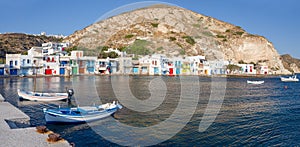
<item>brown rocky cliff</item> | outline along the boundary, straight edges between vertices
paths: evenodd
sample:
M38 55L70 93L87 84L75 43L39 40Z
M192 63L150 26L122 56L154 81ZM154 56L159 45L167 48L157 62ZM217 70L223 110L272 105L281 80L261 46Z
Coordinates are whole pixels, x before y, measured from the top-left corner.
M292 56L288 54L283 54L285 55L281 55L281 57L284 67L290 71L291 72L296 73L300 73L300 59L293 58Z
M248 63L252 62L267 65L271 69L278 74L286 74L290 72L284 68L280 56L277 52L272 43L262 36L254 35L248 33L240 27L200 14L185 9L172 6L162 5L156 5L139 9L108 18L93 24L67 37L65 40L70 42L74 45L91 49L95 49L102 46L106 46L116 48L128 48L138 40L148 41L147 46L149 53L162 53L171 56L180 56L205 55L208 60L220 59L229 60L236 63L241 60Z
M37 36L20 33L8 33L6 34L0 34L0 58L5 58L5 54L8 53L26 53L31 47L36 46L40 46L43 44L41 43L50 42L58 42L62 40L54 37L41 36Z

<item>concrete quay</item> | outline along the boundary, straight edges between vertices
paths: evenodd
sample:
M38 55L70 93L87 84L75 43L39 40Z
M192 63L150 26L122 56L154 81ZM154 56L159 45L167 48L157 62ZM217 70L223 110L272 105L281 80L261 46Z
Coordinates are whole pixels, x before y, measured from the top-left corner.
M47 141L48 137L48 134L44 134L38 133L35 127L27 127L31 125L29 123L30 117L9 103L4 101L5 100L1 94L0 95L0 141L1 139L0 147L13 147L17 146L32 147L70 147L69 143L65 140L61 140L57 142L49 142Z

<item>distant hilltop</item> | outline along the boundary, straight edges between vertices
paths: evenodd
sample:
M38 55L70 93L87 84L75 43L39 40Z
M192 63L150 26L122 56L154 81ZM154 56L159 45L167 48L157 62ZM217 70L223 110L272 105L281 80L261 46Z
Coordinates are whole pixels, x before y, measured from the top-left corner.
M284 68L280 56L274 47L272 43L268 41L265 37L248 33L240 27L200 14L193 12L189 10L173 6L163 5L154 5L152 6L128 12L102 20L74 33L63 40L69 42L75 46L79 46L93 50L105 47L117 48L130 52L138 47L143 49L142 54L162 53L171 56L184 56L205 55L208 60L223 59L235 63L241 62L248 63L262 64L266 65L277 74L286 74L290 72Z
M175 57L179 56L184 57L188 56L203 55L208 60L213 60L217 59L229 61L232 63L250 63L254 64L267 65L272 72L278 74L288 74L294 72L299 72L300 62L295 62L298 60L291 60L285 56L281 57L276 50L271 42L262 36L250 34L240 27L185 9L173 6L163 5L155 5L143 8L117 15L95 23L81 30L76 31L71 35L63 39L52 36L46 36L46 34L34 35L18 33L12 33L0 34L0 58L5 58L5 53L26 53L32 46L40 46L46 42L70 42L72 46L79 49L90 50L94 53L99 53L102 48L116 48L131 54L143 55L162 54Z
M5 54L8 53L26 53L31 47L36 46L40 46L44 43L49 42L58 42L62 41L63 38L56 37L52 36L38 35L33 35L21 33L7 33L3 34L0 34L0 58L5 58Z

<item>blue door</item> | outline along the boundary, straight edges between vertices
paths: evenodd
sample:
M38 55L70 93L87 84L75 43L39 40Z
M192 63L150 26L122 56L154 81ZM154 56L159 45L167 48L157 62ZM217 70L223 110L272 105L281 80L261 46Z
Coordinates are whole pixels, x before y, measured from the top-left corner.
M65 73L65 68L60 68L60 75L64 75Z
M17 75L17 69L10 69L10 75Z
M134 74L138 74L139 68L137 67L133 67L133 72Z
M155 75L159 74L159 68L158 67L154 67L154 74L157 74Z
M180 68L176 68L176 75L180 75Z
M0 68L0 75L4 75L4 68Z
M87 67L87 71L90 73L93 73L94 71L94 67Z

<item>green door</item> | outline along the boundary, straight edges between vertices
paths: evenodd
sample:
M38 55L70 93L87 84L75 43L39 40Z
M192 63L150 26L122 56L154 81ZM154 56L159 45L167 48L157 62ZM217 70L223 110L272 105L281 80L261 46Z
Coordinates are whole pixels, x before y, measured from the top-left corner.
M78 74L78 70L77 67L72 67L72 75L74 75Z

